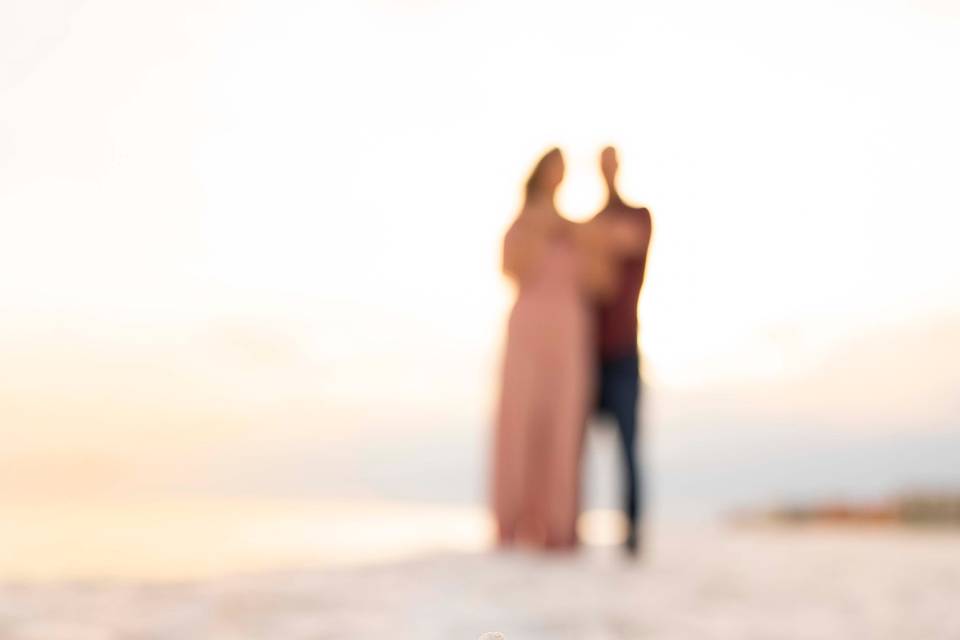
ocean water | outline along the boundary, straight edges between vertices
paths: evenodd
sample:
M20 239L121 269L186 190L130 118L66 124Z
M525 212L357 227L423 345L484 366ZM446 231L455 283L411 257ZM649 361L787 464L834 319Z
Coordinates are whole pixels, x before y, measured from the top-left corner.
M0 636L3 640L239 638L289 639L346 638L475 639L484 631L502 631L508 640L651 638L960 638L960 535L950 531L885 528L774 527L740 528L730 526L661 523L652 528L645 560L629 561L614 547L593 546L579 553L554 556L489 550L489 520L475 509L379 504L256 503L228 502L142 504L125 512L119 505L75 506L60 513L33 505L5 506L0 534ZM610 529L601 516L585 528ZM20 519L15 525L7 518L17 511Z
M160 581L205 579L258 571L308 567L318 569L396 560L428 552L470 552L488 548L492 539L492 526L485 511L476 507L459 507L375 501L310 501L239 498L176 498L0 502L0 579L36 582L95 579Z

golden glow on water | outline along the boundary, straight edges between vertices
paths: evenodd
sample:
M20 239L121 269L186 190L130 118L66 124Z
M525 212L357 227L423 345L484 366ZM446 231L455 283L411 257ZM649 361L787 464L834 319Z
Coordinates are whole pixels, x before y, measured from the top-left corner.
M364 501L358 502L198 499L9 502L0 504L0 581L122 578L152 580L195 579L242 573L295 569L318 569L396 560L429 553L485 551L493 547L493 524L485 508ZM597 510L582 514L578 529L586 545L603 546L620 543L623 533L623 518L617 511Z
M367 502L356 503L194 499L162 500L0 504L0 580L44 580L94 578L190 579L249 572L305 568L318 568L383 561L436 551L476 551L488 548L492 539L490 521L482 509Z
M627 530L627 521L622 511L610 509L592 509L581 514L578 520L577 527L578 536L585 544L595 546L607 546L621 544L625 538Z

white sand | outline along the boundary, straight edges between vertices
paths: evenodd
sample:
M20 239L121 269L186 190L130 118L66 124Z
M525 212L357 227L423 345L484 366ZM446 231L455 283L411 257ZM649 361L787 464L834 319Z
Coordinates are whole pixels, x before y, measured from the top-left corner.
M340 638L349 639L474 640L484 631L499 630L510 640L641 638L893 639L960 638L960 535L944 532L851 529L658 531L649 561L636 566L604 551L553 559L522 554L439 554L387 564L229 577L191 582L133 582L6 583L0 590L0 637L4 640L264 639L279 640Z

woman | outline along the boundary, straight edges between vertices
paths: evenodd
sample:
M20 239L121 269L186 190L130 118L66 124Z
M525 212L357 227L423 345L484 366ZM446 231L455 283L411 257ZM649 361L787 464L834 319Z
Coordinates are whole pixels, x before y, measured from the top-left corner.
M590 401L593 397L593 370L595 363L592 338L595 301L615 291L615 256L639 246L635 229L622 223L591 222L579 225L563 218L555 207L555 195L564 173L563 155L554 147L537 163L527 182L524 206L505 236L503 248L503 270L517 284L517 297L509 319L494 450L493 504L501 545L517 543L542 548L571 548L577 543L575 527L579 506L581 444Z

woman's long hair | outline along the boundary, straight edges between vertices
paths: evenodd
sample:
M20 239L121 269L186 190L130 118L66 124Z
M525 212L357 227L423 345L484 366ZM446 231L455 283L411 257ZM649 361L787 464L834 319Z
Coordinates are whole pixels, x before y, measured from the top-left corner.
M561 157L561 152L559 148L553 147L544 154L538 161L534 167L526 182L525 189L525 199L527 204L541 195L544 189L543 178L544 169L548 162L556 160Z

